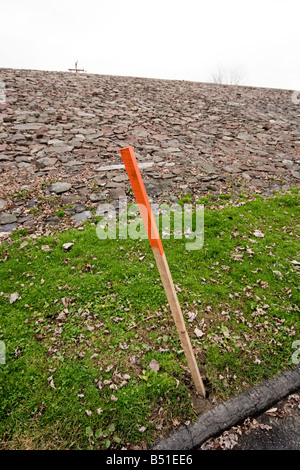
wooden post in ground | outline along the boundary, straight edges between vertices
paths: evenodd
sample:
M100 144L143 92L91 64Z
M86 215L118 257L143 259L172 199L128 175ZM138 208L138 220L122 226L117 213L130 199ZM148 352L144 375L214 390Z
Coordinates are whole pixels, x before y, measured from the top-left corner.
M85 70L83 69L79 69L78 66L78 59L75 63L75 68L73 69L74 68L67 69L70 71L75 71L76 75L78 72L85 72Z
M191 374L194 381L197 392L203 397L205 397L205 390L198 366L193 352L192 347L176 292L172 278L159 234L152 211L134 152L132 146L119 150L123 161L145 226L154 256L173 317Z

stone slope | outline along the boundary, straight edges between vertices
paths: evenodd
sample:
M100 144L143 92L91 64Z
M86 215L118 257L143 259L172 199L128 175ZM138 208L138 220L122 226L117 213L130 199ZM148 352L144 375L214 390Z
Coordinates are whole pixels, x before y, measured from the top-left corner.
M283 90L230 86L191 82L97 75L25 70L0 69L0 74L6 98L0 105L0 232L9 232L16 228L42 231L49 225L67 226L86 219L100 202L115 199L126 193L130 195L130 186L117 149L132 145L139 160L149 196L156 201L164 199L173 203L180 194L189 193L196 198L211 192L216 195L223 193L256 192L268 194L300 183L300 105L292 102L292 92ZM56 214L63 207L65 218Z

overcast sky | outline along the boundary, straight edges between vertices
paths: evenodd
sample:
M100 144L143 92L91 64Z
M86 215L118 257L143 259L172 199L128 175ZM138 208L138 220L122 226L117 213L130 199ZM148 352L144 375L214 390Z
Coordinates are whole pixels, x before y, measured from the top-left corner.
M137 0L0 0L0 68L17 68L68 71L78 58L78 66L90 73L201 81L211 81L213 73L220 67L229 72L240 70L245 85L281 88L300 90L300 0Z

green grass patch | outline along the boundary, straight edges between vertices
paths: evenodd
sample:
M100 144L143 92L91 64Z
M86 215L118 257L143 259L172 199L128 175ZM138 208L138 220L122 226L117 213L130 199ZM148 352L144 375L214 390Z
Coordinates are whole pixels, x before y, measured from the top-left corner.
M0 339L6 345L6 364L0 364L0 449L109 449L144 447L173 426L197 416L192 401L193 386L148 241L144 240L98 240L94 224L86 223L83 230L71 230L36 239L13 236L11 242L0 245L0 268ZM219 401L229 397L292 365L293 341L299 338L299 271L300 253L299 230L299 190L293 190L267 199L257 197L215 210L205 209L205 240L202 250L186 251L186 240L163 240L165 250L193 346L210 395ZM153 359L160 365L157 372L148 368ZM68 252L62 246L67 242L75 243ZM19 298L10 304L12 293L19 293Z

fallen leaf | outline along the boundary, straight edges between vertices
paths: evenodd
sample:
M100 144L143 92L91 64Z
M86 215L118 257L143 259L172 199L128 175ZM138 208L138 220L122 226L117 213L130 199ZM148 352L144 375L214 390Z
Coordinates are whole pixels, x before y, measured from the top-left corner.
M69 251L74 244L75 243L65 243L64 242L63 247L66 251Z
M194 312L187 312L188 320L188 322L193 322L197 316Z
M268 289L269 288L269 284L265 281L261 281L261 287L264 289Z
M50 383L51 388L56 389L55 384L54 386L53 376L51 376L47 378L47 381L51 382Z
M66 316L65 312L61 312L61 314L60 312L57 318L59 320L66 320Z
M257 230L254 231L253 234L256 238L262 238L264 237L264 233L261 231L257 229Z
M20 245L19 249L22 249L28 245L28 243L29 242L25 241Z
M202 337L204 334L200 329L196 328L195 329L194 331L197 337Z
M298 260L293 260L292 259L291 264L296 265L300 265L300 262L296 261Z
M64 298L61 299L63 304L66 309L71 299L69 298L62 297Z
M9 302L11 304L15 302L17 300L21 298L19 294L16 292L17 293L12 293L10 297Z
M266 411L265 414L273 416L276 416L277 413L276 413L278 409L275 407L276 408L272 408Z
M146 431L146 427L144 426L140 426L142 427L138 427L138 431L142 433Z
M238 261L243 259L243 254L232 254L231 257L235 260L233 261Z
M42 245L41 248L42 251L50 251L50 247L47 245Z
M160 368L160 366L158 362L154 359L152 359L148 367L149 370L154 370L152 371L158 372L158 371Z

